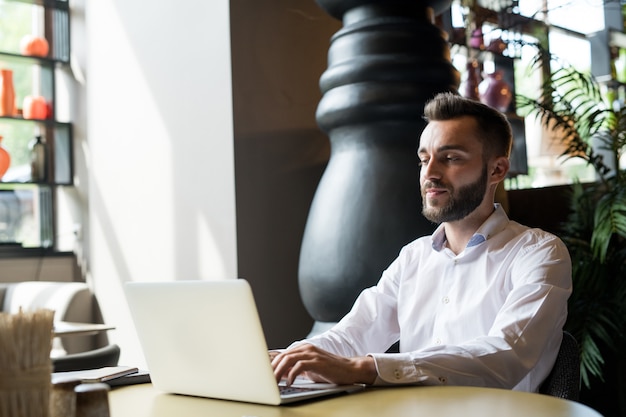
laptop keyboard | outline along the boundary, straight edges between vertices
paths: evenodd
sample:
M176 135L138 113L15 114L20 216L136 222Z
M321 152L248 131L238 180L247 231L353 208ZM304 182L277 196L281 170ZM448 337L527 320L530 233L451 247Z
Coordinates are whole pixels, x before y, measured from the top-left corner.
M319 390L319 388L309 387L297 387L291 386L279 385L280 394L283 395L295 394L297 393L310 392L314 391Z

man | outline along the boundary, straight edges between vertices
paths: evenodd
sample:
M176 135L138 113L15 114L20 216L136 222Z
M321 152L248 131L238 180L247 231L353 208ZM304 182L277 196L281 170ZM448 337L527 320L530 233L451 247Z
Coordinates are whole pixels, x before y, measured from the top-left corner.
M509 220L501 206L494 203L496 188L508 172L512 137L510 125L501 113L480 103L449 93L441 93L425 106L425 117L428 123L421 136L418 152L424 217L440 225L432 235L420 238L404 247L395 261L384 271L378 285L363 291L348 314L329 331L294 344L284 351L270 353L276 379L286 378L290 384L299 374L317 381L382 385L396 384L484 386L536 391L553 366L560 344L567 313L567 300L571 292L571 262L567 249L557 237L538 229L531 229ZM400 353L384 353L396 340L400 340Z

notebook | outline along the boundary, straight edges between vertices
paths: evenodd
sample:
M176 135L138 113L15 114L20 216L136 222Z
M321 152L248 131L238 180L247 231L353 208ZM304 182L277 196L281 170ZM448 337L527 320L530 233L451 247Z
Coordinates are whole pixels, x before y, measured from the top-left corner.
M246 280L240 279L209 281L132 282L125 285L125 293L150 375L154 387L165 392L203 397L274 405L283 404L363 389L361 385L340 386L328 384L298 382L291 387L304 389L281 395L271 367L267 346L251 288Z

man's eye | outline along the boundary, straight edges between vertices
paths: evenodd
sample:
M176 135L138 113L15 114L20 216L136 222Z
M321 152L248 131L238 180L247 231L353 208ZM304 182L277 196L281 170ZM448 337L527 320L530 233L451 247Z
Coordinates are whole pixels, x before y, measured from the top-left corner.
M424 166L428 164L428 160L425 160L423 159L419 161L419 165L422 166Z

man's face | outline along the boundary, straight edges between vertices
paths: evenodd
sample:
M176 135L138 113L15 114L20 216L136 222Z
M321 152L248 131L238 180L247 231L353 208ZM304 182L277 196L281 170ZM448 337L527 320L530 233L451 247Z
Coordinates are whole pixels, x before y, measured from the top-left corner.
M426 218L436 223L457 221L463 219L483 203L485 198L488 185L488 168L483 158L483 144L475 137L476 125L474 119L469 117L463 117L458 119L443 121L434 121L429 123L422 134L418 154L421 163L420 178L420 183L423 202L423 213Z

